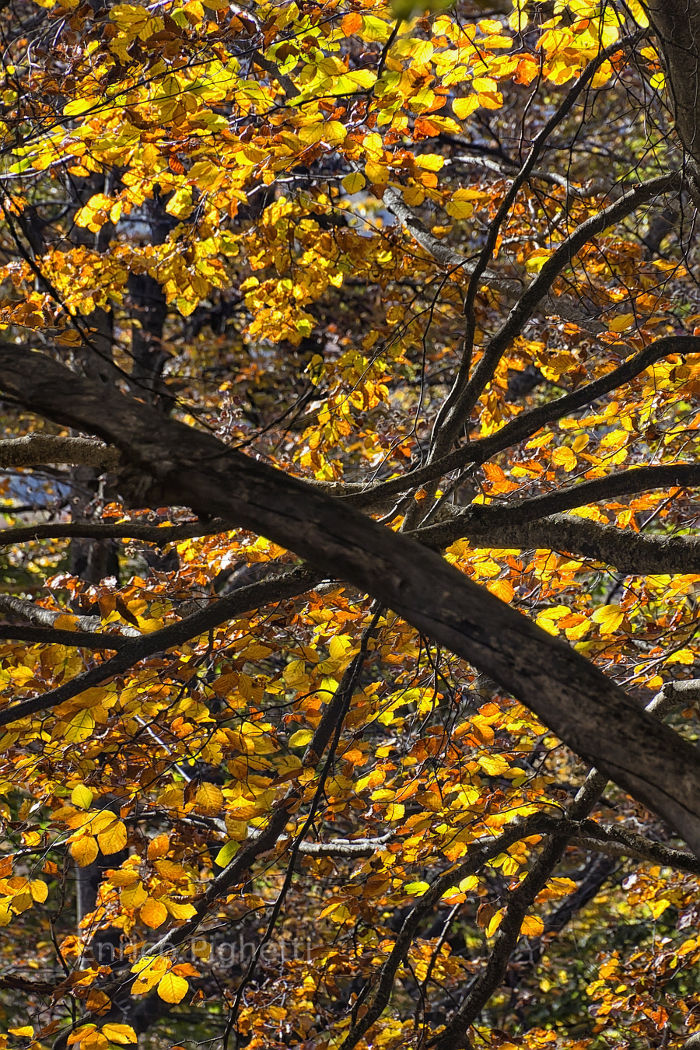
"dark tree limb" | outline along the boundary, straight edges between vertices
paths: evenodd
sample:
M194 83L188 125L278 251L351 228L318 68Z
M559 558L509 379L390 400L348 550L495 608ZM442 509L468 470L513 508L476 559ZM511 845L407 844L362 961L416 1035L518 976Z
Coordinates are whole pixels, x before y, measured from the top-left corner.
M17 640L26 642L30 644L60 644L64 646L89 649L98 651L103 650L109 650L118 651L129 645L129 639L121 635L95 632L79 631L72 631L64 629L35 627L37 626L0 623L0 638L10 640Z
M555 550L606 564L627 575L647 573L662 574L700 573L700 537L647 535L573 516L554 515L535 522L494 525L475 522L468 512L455 515L452 519L418 529L414 537L432 548L444 548L465 537L476 547Z
M700 7L691 0L642 0L659 43L667 78L667 85L677 133L687 154L687 165L691 192L696 205L700 206L700 112L698 106L698 86L700 82Z
M462 515L467 519L483 527L491 525L496 526L520 525L538 520L560 512L602 501L658 489L693 487L700 485L700 464L690 463L680 463L667 465L638 467L610 474L604 477L583 481L530 499L504 504L473 505Z
M197 513L224 517L269 538L309 561L318 571L345 579L399 614L412 625L486 673L538 715L571 748L597 765L612 779L667 820L694 849L700 852L700 767L695 749L676 733L656 721L583 656L468 579L443 560L408 537L394 533L298 479L227 448L210 435L163 417L147 406L103 386L75 375L43 354L8 345L0 348L0 388L43 416L97 435L119 448L134 470L134 484L146 504L188 505ZM41 708L40 696L20 706Z

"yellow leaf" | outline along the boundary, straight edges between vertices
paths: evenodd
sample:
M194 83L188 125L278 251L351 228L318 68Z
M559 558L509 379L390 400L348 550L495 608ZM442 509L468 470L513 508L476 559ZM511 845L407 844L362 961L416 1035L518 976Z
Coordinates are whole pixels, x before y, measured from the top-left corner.
M60 734L62 739L70 743L78 743L84 741L90 737L95 727L95 719L89 710L84 710L77 713L65 726Z
M541 935L544 929L543 921L539 917L533 916L527 916L523 921L521 928L521 933L525 936L535 937Z
M363 189L366 184L365 176L359 172L354 172L344 177L342 181L343 187L348 194L353 194Z
M601 635L608 635L614 633L620 626L624 618L624 611L617 605L612 604L599 607L592 615L591 619L599 625Z
M162 925L168 917L168 912L164 904L153 898L149 897L142 906L139 913L142 921L149 927L154 929Z
M34 1034L34 1027L29 1025L24 1026L15 1028L8 1028L9 1033L16 1036L23 1037L21 1036L32 1037Z
M167 973L170 963L166 957L145 957L140 959L131 967L131 972L138 974L132 986L132 994L139 995L144 994L152 990Z
M479 100L476 94L471 94L464 98L457 98L452 101L452 110L459 119L465 119L473 113L479 106Z
M433 171L437 171L441 169L445 162L445 158L438 154L421 154L415 157L415 161L416 165L427 170Z
M118 852L126 847L127 839L127 835L126 828L123 822L115 818L115 821L106 830L101 832L97 837L100 849L103 854L107 855Z
M166 856L170 844L168 834L161 834L156 836L149 842L147 854L149 860L154 860Z
M120 901L125 907L133 909L139 908L146 900L148 896L147 891L139 879L135 884L125 887L120 894Z
M284 683L291 688L295 688L308 683L308 677L306 673L306 665L304 661L297 659L289 662L285 668L283 674Z
M78 98L67 103L63 111L64 115L69 116L73 116L81 114L92 108L96 104L96 100L93 98Z
M331 657L335 660L340 660L345 657L352 645L352 639L346 635L339 635L332 637L329 643L329 652Z
M552 463L557 466L561 466L568 472L574 470L577 464L577 458L573 451L569 447L563 446L553 451L551 459Z
M93 792L83 784L78 784L73 790L71 794L71 800L74 806L84 810L88 810L93 802Z
M694 651L688 648L683 648L674 653L665 661L667 664L674 663L679 663L687 665L690 665L694 663L697 655Z
M512 602L514 595L514 589L509 580L502 579L490 581L487 584L489 591L502 601L508 603Z
M184 219L188 217L194 209L192 194L192 190L190 186L186 186L177 190L170 199L165 207L165 211L177 218Z
M191 904L178 902L167 899L164 902L170 915L177 920L185 921L191 918L195 915L196 911L195 907Z
M590 629L590 621L585 617L581 616L576 623L566 627L565 632L566 636L569 641L578 641L586 635Z
M204 782L198 787L195 797L195 803L197 810L209 815L216 815L222 812L224 808L224 800L221 788L210 782Z
M473 203L469 201L452 200L447 203L446 208L447 213L454 218L459 219L469 218L473 212Z
M137 1036L134 1029L130 1025L121 1024L108 1023L102 1026L102 1033L108 1040L124 1045L137 1042Z
M159 981L157 989L158 995L163 1001L174 1004L181 1002L188 991L189 986L187 980L172 973L168 973Z
M609 329L614 332L620 332L629 328L634 321L634 314L630 313L625 313L617 316L610 321L608 325Z
M568 895L577 889L576 883L571 879L564 877L555 877L550 880L544 890L539 893L536 898L536 903L540 903L560 898Z
M660 898L653 901L647 901L646 903L650 910L653 918L656 920L670 905L670 901L664 898Z
M46 884L43 880L35 879L37 880L31 880L29 884L30 892L33 900L40 903L45 902L48 896L48 888Z
M98 848L96 840L91 836L82 836L72 843L70 847L70 851L71 855L79 867L85 867L92 863L96 858L98 854Z
M404 885L404 891L408 894L414 896L418 896L423 894L430 888L430 884L424 881L414 881Z
M289 739L289 747L298 747L307 746L311 741L313 737L312 731L308 730L298 730L293 733Z
M478 762L479 766L490 776L497 776L509 771L510 765L506 758L502 755L497 754L495 755L484 755L479 757Z
M499 909L493 914L485 928L485 933L487 937L491 937L499 927L503 917L504 909Z
M226 843L218 852L215 859L215 863L220 867L225 868L238 851L240 847L240 842L234 839Z
M312 145L322 141L329 145L337 145L343 142L346 136L346 129L344 125L338 121L321 121L316 123L305 125L298 130L298 136L301 142L307 145Z
M405 806L400 803L392 803L387 806L386 813L386 819L390 821L395 821L403 818L405 811Z
M539 612L536 618L536 623L543 629L549 633L555 635L559 633L557 622L570 612L569 608L562 605L558 605L546 609Z

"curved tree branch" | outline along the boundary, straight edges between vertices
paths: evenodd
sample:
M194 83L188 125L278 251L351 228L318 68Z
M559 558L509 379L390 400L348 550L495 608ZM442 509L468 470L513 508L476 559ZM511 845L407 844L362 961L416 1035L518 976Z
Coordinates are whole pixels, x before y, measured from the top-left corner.
M11 467L31 467L52 464L61 464L90 466L101 470L114 469L119 463L119 452L91 439L40 434L32 434L21 438L0 440L0 469Z
M518 525L539 520L553 514L605 500L661 488L678 487L694 487L700 485L700 464L680 463L667 465L638 467L589 480L529 499L500 505L492 504L484 505L474 504L464 513L465 517L484 527L488 525Z
M189 506L197 513L226 517L295 551L322 572L344 578L402 616L412 625L482 670L537 714L571 748L597 765L611 778L663 817L700 852L700 770L695 749L676 733L656 721L583 656L468 579L441 558L406 536L398 535L299 480L226 447L210 435L161 416L150 407L111 390L107 399L104 385L78 376L41 353L0 345L0 388L48 418L92 432L118 447L135 472L134 482L145 501ZM20 706L41 708L41 697Z
M48 692L13 704L0 711L0 727L36 713L53 708L88 689L105 683L115 676L123 673L140 661L172 647L182 644L221 624L267 604L295 596L311 588L319 578L306 568L296 568L283 575L270 577L236 590L227 596L175 623L122 644L117 655ZM96 635L93 637L106 640L109 635Z
M626 574L654 573L667 575L700 572L700 537L647 535L569 515L553 515L534 522L510 524L479 524L468 512L456 515L450 520L418 529L413 536L432 548L444 548L465 537L476 547L556 550L607 564Z

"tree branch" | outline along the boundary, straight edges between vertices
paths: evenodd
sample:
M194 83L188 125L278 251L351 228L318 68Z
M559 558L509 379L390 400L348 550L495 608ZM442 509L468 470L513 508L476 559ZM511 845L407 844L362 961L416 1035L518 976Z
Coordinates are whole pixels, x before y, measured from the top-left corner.
M465 537L476 547L556 550L607 564L628 575L645 573L668 574L700 572L700 537L647 535L573 516L554 515L535 522L502 525L480 524L468 512L457 514L450 520L418 529L413 536L432 548L444 548Z
M283 575L272 577L238 589L228 596L213 603L206 608L161 629L128 641L114 657L46 693L11 705L0 711L0 727L43 710L51 709L89 689L102 684L116 675L123 673L140 661L174 646L183 644L210 629L269 603L278 602L297 595L311 588L319 578L306 568L297 568Z
M510 895L503 919L496 935L493 950L483 971L453 1014L441 1035L432 1041L437 1050L462 1050L469 1045L468 1030L503 980L511 956L516 947L524 918L538 895L544 888L566 847L602 796L607 786L607 777L596 768L592 768L568 809L564 820L555 826L541 853L526 876ZM662 723L657 720L667 712L672 702L669 696L661 689L645 707L647 712L660 730Z
M449 888L468 876L476 873L489 861L519 840L541 833L551 825L552 818L537 813L509 824L498 837L486 842L479 841L471 844L467 858L434 880L431 886L417 901L405 918L388 957L378 973L370 1002L362 1016L351 1028L338 1050L352 1050L378 1019L388 1004L393 990L396 974L410 948L419 925L423 918L430 913L440 898Z
M0 546L45 539L57 540L67 538L81 537L95 539L134 539L160 546L190 538L206 535L214 535L228 530L226 523L217 519L176 524L165 523L159 524L137 522L119 523L80 521L35 524L0 530Z
M449 395L438 413L434 428L434 452L439 454L452 444L465 418L471 410L470 393L481 380L478 376L480 365L477 369L473 381L469 378L476 326L475 301L482 278L492 257L503 225L522 187L530 175L552 132L570 112L603 63L613 55L644 35L643 31L623 41L619 41L600 51L589 63L568 91L565 97L533 140L529 153L489 225L485 243L471 272L465 298L465 333L461 364ZM533 285L521 297L520 303L524 302ZM486 383L482 382L473 404ZM483 358L495 351L487 350ZM498 352L497 362L505 347ZM536 301L544 296L546 288ZM484 369L481 377L488 375ZM552 285L553 276L547 288Z
M618 825L603 825L591 820L579 822L572 841L583 848L594 850L616 856L628 856L643 860L655 865L660 865L700 875L700 860L694 855L648 838Z
M0 469L11 467L31 467L52 464L83 465L102 470L115 469L119 463L119 454L117 450L90 439L39 434L31 434L21 438L0 440Z
M19 626L0 622L0 638L11 640L19 640L34 644L60 644L67 647L84 648L94 650L123 650L125 646L129 644L129 639L117 634L113 634L38 627L26 625Z
M498 526L519 525L539 520L559 512L626 495L631 495L655 489L674 487L695 487L700 485L700 465L692 462L667 465L638 467L589 480L529 499L511 503L482 505L473 503L463 516L483 527L490 525Z
M345 579L399 614L412 625L486 673L537 714L571 748L605 770L606 774L664 818L700 852L700 770L695 749L677 734L640 710L634 701L583 656L468 579L438 556L408 537L394 533L299 480L229 448L210 435L159 415L157 411L110 388L76 375L43 354L8 345L0 346L0 388L50 419L92 432L119 448L132 465L143 500L154 505L188 505L198 514L225 517L294 551L322 572ZM42 708L42 697L20 704L26 714Z
M0 595L0 610L29 622L45 628L52 627L61 616L69 616L77 628L84 632L96 633L96 629L101 626L101 620L99 616L86 616L76 615L66 610L52 610L44 608L24 599L9 595ZM113 625L120 635L131 637L141 637L141 632L132 627L124 625ZM63 633L71 633L69 630Z

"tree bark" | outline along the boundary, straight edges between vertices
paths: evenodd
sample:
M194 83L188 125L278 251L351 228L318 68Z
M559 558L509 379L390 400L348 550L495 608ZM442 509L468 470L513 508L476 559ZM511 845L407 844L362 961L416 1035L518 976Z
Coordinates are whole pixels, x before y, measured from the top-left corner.
M696 205L700 206L700 5L697 0L646 0L646 7L651 24L658 41L666 73L668 93L677 132L686 153L686 163L689 187Z

